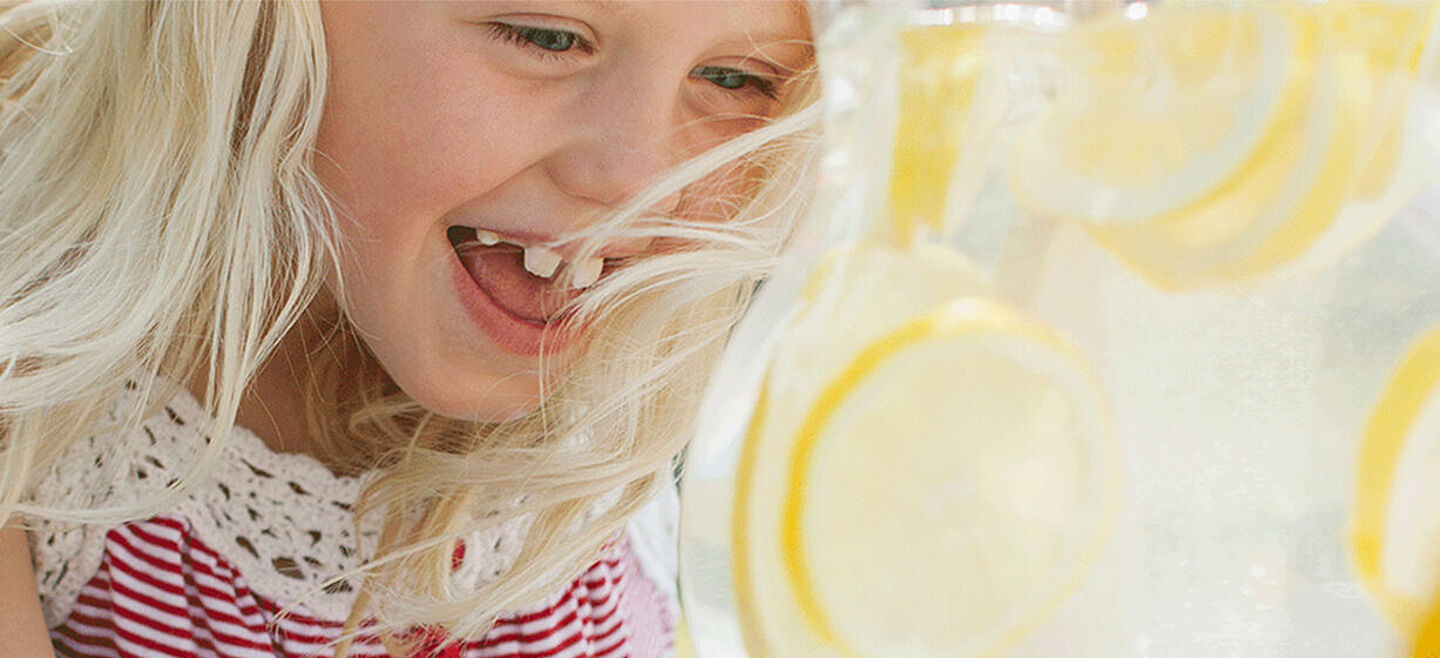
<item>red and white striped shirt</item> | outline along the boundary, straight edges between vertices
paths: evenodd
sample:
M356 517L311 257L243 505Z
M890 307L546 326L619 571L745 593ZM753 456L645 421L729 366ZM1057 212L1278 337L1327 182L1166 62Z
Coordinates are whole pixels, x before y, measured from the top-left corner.
M108 526L48 524L31 533L39 590L57 654L64 656L142 657L237 656L327 656L355 599L348 583L316 592L326 578L354 567L375 537L351 537L347 503L360 488L357 480L333 476L308 457L270 452L256 436L237 431L214 475L174 510L146 519ZM675 606L671 557L655 558L673 538L648 536L673 530L673 521L653 522L632 524L629 531L599 560L568 585L537 604L502 616L481 640L446 644L437 655L455 658L623 657L648 658L670 655ZM164 486L180 464L179 450L194 452L193 436L208 418L192 398L173 401L161 415L144 423L142 449L107 465L103 438L85 442L34 488L37 503L75 505L79 495L94 504L94 478L110 477L101 503L124 504L144 495L147 487ZM457 556L457 576L476 580L499 576L516 553L523 527L514 525L467 537L463 553ZM361 634L350 649L350 656L389 656L376 634ZM663 499L646 514L673 515L673 502ZM278 613L298 600L300 604L284 617ZM442 644L439 637L427 636L431 648Z

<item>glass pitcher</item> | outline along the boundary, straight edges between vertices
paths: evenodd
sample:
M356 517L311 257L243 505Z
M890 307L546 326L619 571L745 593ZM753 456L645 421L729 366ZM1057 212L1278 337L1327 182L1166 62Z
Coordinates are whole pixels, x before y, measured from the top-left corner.
M682 481L681 587L688 638L699 657L1272 657L1440 655L1435 604L1440 574L1440 34L1440 2L850 2L814 5L827 109L827 148L812 217L736 333L708 396Z

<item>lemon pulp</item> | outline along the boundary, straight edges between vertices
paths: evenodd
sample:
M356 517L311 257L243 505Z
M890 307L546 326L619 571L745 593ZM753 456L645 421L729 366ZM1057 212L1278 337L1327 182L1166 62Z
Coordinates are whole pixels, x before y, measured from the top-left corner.
M732 522L737 589L748 650L755 656L981 656L1014 640L1043 618L1085 574L1108 527L1117 477L1103 401L1082 356L1058 335L983 297L986 287L956 254L936 246L909 250L864 247L841 249L817 269L801 318L778 349L742 450Z
M848 655L881 656L983 655L1007 643L1048 613L1088 566L1106 527L1114 476L1101 403L1080 357L1054 334L985 299L952 300L867 347L819 396L794 441L782 523L782 558L805 618L815 633Z

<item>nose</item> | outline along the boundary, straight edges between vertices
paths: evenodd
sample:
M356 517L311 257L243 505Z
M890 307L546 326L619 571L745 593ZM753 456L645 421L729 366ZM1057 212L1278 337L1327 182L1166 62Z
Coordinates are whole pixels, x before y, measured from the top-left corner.
M625 204L656 182L677 163L680 148L678 92L661 84L636 84L636 78L617 75L618 80L598 80L570 115L573 120L568 130L572 135L565 147L550 156L547 168L550 177L565 194L610 208ZM670 213L679 205L680 193L665 196L649 207L651 212Z

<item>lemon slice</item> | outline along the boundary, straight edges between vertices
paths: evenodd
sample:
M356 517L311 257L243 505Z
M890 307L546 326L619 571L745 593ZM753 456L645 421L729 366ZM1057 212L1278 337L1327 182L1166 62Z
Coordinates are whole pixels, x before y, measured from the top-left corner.
M1439 61L1440 3L1432 0L1424 2L1337 2L1314 6L1323 37L1332 56L1367 71L1368 84L1352 76L1348 94L1368 99L1366 115L1358 132L1357 163L1342 206L1322 235L1311 244L1296 240L1305 250L1277 271L1304 275L1329 266L1377 234L1402 207L1416 197L1435 176L1437 155L1433 126L1438 102L1433 82Z
M1440 13L1440 2L1422 2L1377 3L1369 2L1332 3L1324 6L1327 32L1331 35L1338 51L1363 58L1372 73L1370 95L1376 99L1374 117L1361 154L1362 172L1353 191L1356 200L1365 201L1381 198L1399 175L1411 174L1400 166L1419 154L1411 152L1424 141L1417 138L1416 116L1412 110L1417 96L1427 91L1424 86L1434 73L1436 54L1433 42Z
M984 157L1002 106L1003 87L987 76L986 27L976 24L908 28L899 35L902 56L899 68L900 106L890 186L890 228L901 245L910 243L919 231L926 228L943 234L971 202L983 177Z
M1288 107L1253 157L1241 166L1227 183L1197 203L1132 226L1091 224L1093 236L1149 281L1163 289L1187 289L1247 279L1276 270L1302 256L1331 227L1348 198L1348 190L1358 170L1359 150L1369 109L1368 70L1354 59L1322 61L1307 79L1309 94L1302 103Z
M1356 570L1382 610L1403 632L1409 632L1420 618L1426 601L1440 584L1440 505L1440 480L1433 475L1440 471L1440 362L1440 327L1420 339L1399 365L1365 427L1360 446L1351 538Z
M1055 333L979 296L967 295L906 314L874 315L871 301L906 297L907 270L896 268L899 251L865 248L845 252L816 276L850 281L818 286L807 295L815 306L778 350L742 451L733 524L737 591L749 653L756 656L979 656L1013 641L1048 615L1088 570L1111 523L1118 476L1104 403L1082 356ZM945 261L936 251L928 257L932 268ZM952 280L951 288L977 287Z
M791 585L812 631L847 654L865 656L959 656L983 654L1000 647L1047 614L1088 568L1109 524L1116 474L1102 400L1082 356L1050 330L1024 320L993 302L971 298L954 301L919 317L863 350L839 377L827 385L804 420L794 442L782 524L782 554Z
M1303 104L1306 77L1295 69L1306 67L1314 41L1285 14L1264 9L1241 13L1208 7L1184 10L1165 7L1143 21L1101 20L1039 44L1061 66L1055 103L1016 144L1010 179L1015 196L1034 211L1049 216L1104 223L1142 222L1198 201L1226 181L1258 148L1286 110Z
M1335 261L1375 235L1398 210L1417 196L1434 177L1437 170L1436 138L1432 127L1440 100L1433 82L1440 62L1440 2L1339 2L1320 5L1324 29L1338 56L1360 60L1369 72L1371 108L1360 143L1358 170L1346 203L1332 226L1295 267L1310 272Z
M1411 658L1433 658L1440 654L1440 590L1434 598L1420 623L1411 642Z
M1418 135L1419 113L1413 112L1418 83L1432 64L1436 3L1329 3L1322 5L1179 6L1142 21L1103 21L1062 39L1057 51L1079 68L1063 80L1057 102L1020 141L1009 175L1019 203L1036 213L1085 223L1095 238L1134 271L1162 290L1185 290L1257 279L1263 275L1310 272L1327 265L1373 234L1416 191L1433 162Z
M826 654L827 650L807 631L784 574L779 551L780 514L788 476L789 448L804 413L826 381L834 379L857 352L918 314L958 296L981 295L989 291L988 279L950 248L918 242L905 248L881 244L835 246L819 260L800 295L801 301L787 335L777 344L742 447L736 479L731 531L734 586L741 625L749 655L795 657Z

